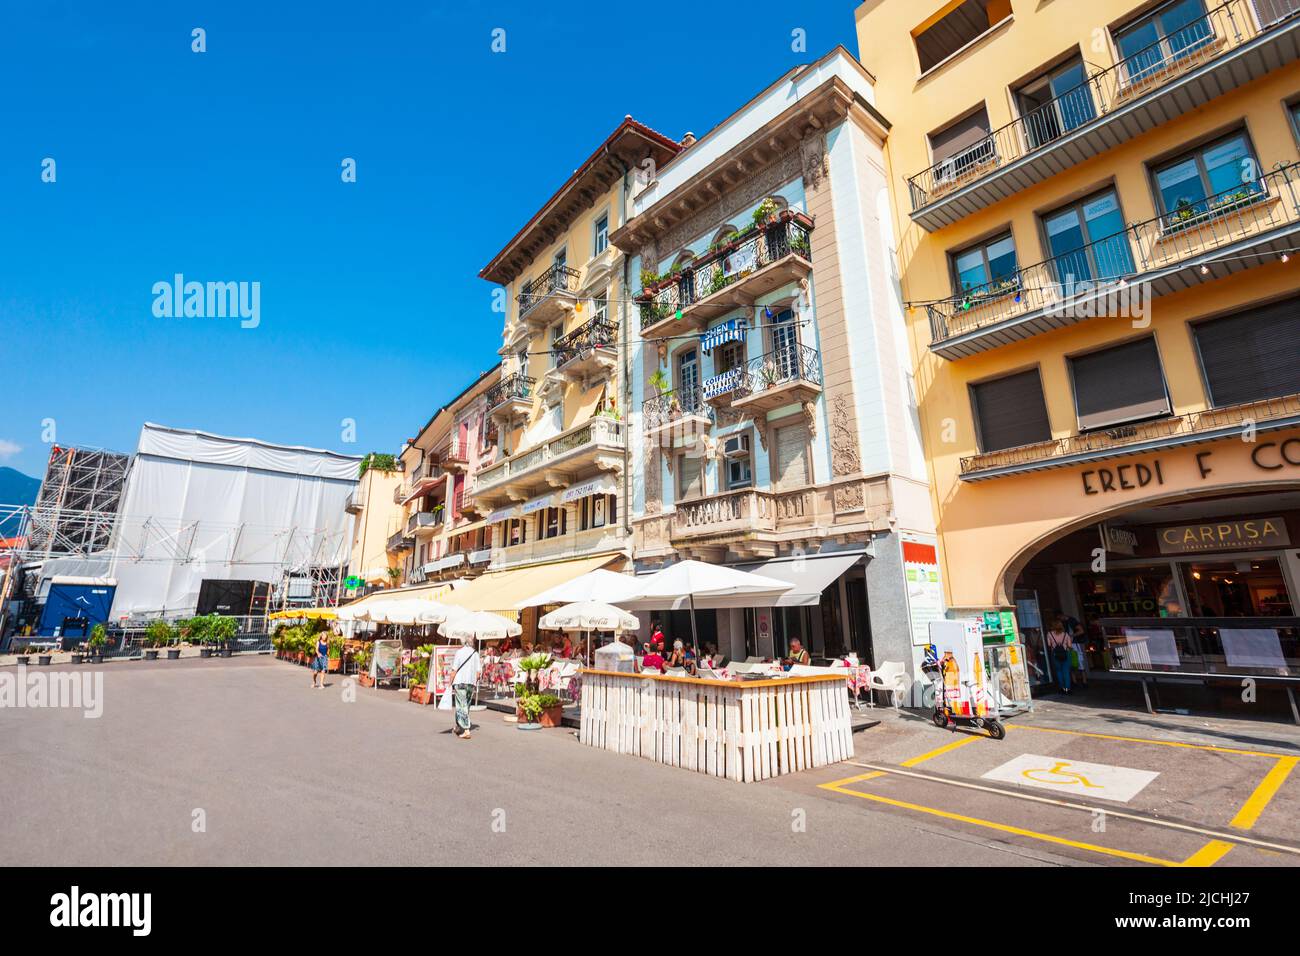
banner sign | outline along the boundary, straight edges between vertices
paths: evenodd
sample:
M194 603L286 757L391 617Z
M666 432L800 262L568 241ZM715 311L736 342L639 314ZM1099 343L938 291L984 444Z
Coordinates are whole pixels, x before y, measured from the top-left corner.
M431 661L430 678L431 689L435 695L441 696L449 687L454 673L453 661L460 645L438 645L433 648L433 656Z
M561 502L570 503L592 495L604 493L614 493L616 489L616 482L612 476L604 475L571 487L565 490L561 496Z
M546 494L530 500L524 503L521 508L522 514L526 515L531 514L544 508L552 505L555 497L553 494Z
M376 681L396 679L400 676L400 662L403 643L399 640L377 640L374 644L371 662L370 674Z
M711 399L736 390L741 384L745 370L743 367L737 367L711 377L705 380L702 385L702 394L705 399Z
M517 516L518 510L516 506L512 506L495 510L488 515L486 519L486 523L491 524L497 523Z
M1290 543L1286 523L1282 517L1262 517L1243 519L1214 521L1191 525L1161 528L1157 534L1161 554L1179 554L1218 550L1255 549L1274 547L1287 547Z

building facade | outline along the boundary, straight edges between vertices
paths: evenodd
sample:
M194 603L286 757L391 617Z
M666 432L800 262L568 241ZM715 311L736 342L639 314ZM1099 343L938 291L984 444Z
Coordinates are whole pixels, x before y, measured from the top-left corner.
M628 457L625 369L629 308L624 255L609 237L624 224L634 179L646 163L659 167L680 150L680 144L627 117L479 274L499 286L504 315L499 383L486 394L486 414L499 439L500 455L477 469L470 492L490 532L491 570L522 569L579 558L626 562L631 548L627 511Z
M1296 667L1300 565L1292 545L1300 531L1300 278L1294 256L1300 231L1300 69L1300 4L1289 0L1097 0L1088 4L1015 0L930 0L903 4L869 0L856 11L862 62L877 75L876 103L894 122L886 146L899 258L948 602L958 612L1015 610L1031 681L1048 681L1041 624L1056 612L1083 622L1085 663L1099 671L1145 656L1167 670L1238 672L1244 618L1268 618L1279 667Z
M351 552L347 576L361 579L364 586L348 591L354 595L369 590L386 587L400 582L403 570L398 555L390 551L388 545L394 529L403 518L396 493L401 486L403 476L399 467L385 468L374 464L375 456L371 456L365 471L358 479L356 487L345 504L345 511L354 516Z
M635 302L631 342L633 406L631 517L638 571L689 557L781 577L796 585L775 607L719 609L699 613L700 639L733 658L782 655L796 636L819 658L855 653L867 663L900 662L911 668L927 618L941 615L931 513L902 313L893 272L895 256L883 150L889 123L876 107L872 76L846 51L839 48L816 62L787 73L698 141L687 136L687 148L640 185L632 201L632 218L613 238L629 257ZM690 625L674 618L669 630L685 635Z

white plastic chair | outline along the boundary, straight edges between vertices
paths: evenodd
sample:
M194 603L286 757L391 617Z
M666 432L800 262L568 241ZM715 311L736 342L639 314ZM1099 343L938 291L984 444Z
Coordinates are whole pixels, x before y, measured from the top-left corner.
M889 691L892 696L892 704L896 709L900 707L907 688L907 676L904 664L900 661L886 661L876 668L869 671L867 685L871 695L871 707L875 706L874 694L876 690Z

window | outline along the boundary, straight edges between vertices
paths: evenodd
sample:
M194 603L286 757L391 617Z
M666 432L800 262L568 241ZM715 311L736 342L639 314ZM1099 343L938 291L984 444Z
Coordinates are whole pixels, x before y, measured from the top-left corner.
M1300 11L1300 0L1255 0L1254 5L1262 26L1267 28L1284 19Z
M951 258L956 281L956 290L959 294L980 293L1001 288L1004 283L1015 282L1018 266L1015 245L1010 232L994 239L956 254Z
M1116 194L1110 189L1044 216L1047 244L1052 256L1051 267L1054 280L1061 284L1063 296L1082 291L1081 284L1115 279L1134 272L1132 254Z
M1208 213L1225 209L1261 194L1264 188L1259 180L1259 166L1245 133L1236 133L1185 154L1156 168L1154 174L1160 208L1164 216L1162 229L1175 228Z
M677 357L677 383L678 401L684 413L689 413L697 409L700 402L699 384L700 384L697 349L692 348L681 351Z
M1295 343L1300 340L1300 296L1233 315L1207 321L1194 326L1194 334L1211 402L1216 407L1256 401L1300 392L1300 364L1295 361Z
M995 153L994 142L990 134L990 126L985 107L981 105L977 111L930 136L932 157L935 167L935 184L940 185L955 180L967 172L994 158Z
M566 509L562 507L547 507L539 511L537 517L537 540L549 539L564 535L566 531L567 519Z
M914 37L921 72L925 73L955 54L995 26L1011 16L1011 0L963 0L946 14Z
M737 368L745 363L744 343L732 341L723 345L714 351L714 362L715 374L720 375Z
M981 452L988 452L1031 444L1050 439L1051 435L1039 372L1037 368L973 385L971 391L978 441Z
M699 497L703 495L703 471L701 458L680 454L677 460L677 499L685 499Z
M594 232L593 255L598 256L608 248L609 242L609 218L608 214L603 214L596 221L594 227Z
M1290 120L1293 134L1299 142L1300 140L1300 100L1287 104L1287 113Z
M549 346L550 352L549 359L550 363L550 367L554 368L559 364L560 358L558 347L561 340L564 334L563 323L557 323L550 328L550 342Z
M503 539L508 547L526 543L526 523L524 518L511 518L503 522Z
M730 437L723 442L726 489L730 491L751 487L753 482L752 475L752 440L748 431Z
M1156 343L1153 336L1069 359L1079 426L1081 430L1103 427L1169 414L1170 408Z
M559 249L555 254L553 258L553 269L558 272L567 267L567 246Z
M593 314L592 319L597 326L604 325L608 317L608 299L609 291L607 286L599 295L600 296L593 299ZM601 345L610 343L599 342L595 344Z
M1096 114L1091 90L1083 61L1077 56L1068 62L1051 70L1020 88L1016 96L1026 136L1032 148L1037 148L1092 120Z
M587 530L612 525L617 522L617 496L612 494L598 494L585 497L579 502L579 511L580 529Z
M1207 18L1203 0L1174 0L1118 31L1115 39L1122 62L1122 73L1130 84L1147 79L1190 55L1213 40L1214 32Z
M775 452L776 472L774 476L774 482L778 490L791 490L805 487L812 482L808 451L810 439L807 423L800 423L775 429Z

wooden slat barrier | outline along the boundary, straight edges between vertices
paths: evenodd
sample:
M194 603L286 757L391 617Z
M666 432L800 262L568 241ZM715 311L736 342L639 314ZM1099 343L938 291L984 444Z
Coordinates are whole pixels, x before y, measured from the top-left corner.
M848 699L843 675L806 676L750 681L723 681L586 669L582 673L579 741L590 746L742 782L748 782L836 763L851 757L853 750Z

